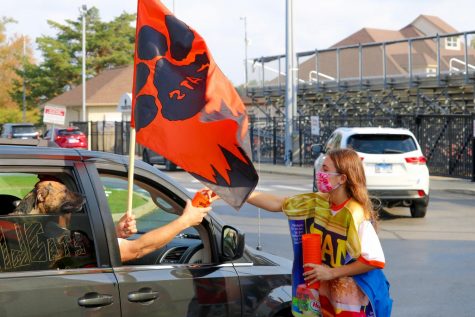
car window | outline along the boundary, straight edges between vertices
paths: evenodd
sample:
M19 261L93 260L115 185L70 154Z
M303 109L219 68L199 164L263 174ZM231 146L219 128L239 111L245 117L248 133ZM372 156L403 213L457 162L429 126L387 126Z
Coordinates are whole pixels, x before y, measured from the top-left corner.
M57 135L60 136L79 135L83 134L82 133L81 131L77 130L69 130L63 129L65 130L58 130Z
M342 137L342 135L338 133L335 133L331 135L326 144L324 151L325 153L331 150L339 149Z
M348 142L348 146L358 152L370 154L396 154L409 152L417 150L417 147L414 139L410 135L400 134L402 135L392 134L357 134L349 137Z
M35 128L32 126L14 126L12 127L12 131L14 134L25 133L33 133L35 132Z
M135 239L149 231L168 224L178 218L181 213L183 208L165 194L156 188L144 183L134 180L132 211L136 218L138 233L128 239ZM138 260L133 262L134 265L141 264L145 265L179 263L180 252L172 254L166 259L166 254L170 253L169 250L176 247L186 250L189 245L196 245L201 244L200 234L194 227L190 227L179 234L173 241L163 248ZM124 214L127 208L128 187L127 179L113 175L102 174L101 179L115 225Z
M72 205L68 191L78 192L73 180L69 175L58 174L54 177L32 173L13 173L0 173L0 272L70 269L90 267L97 267L97 264L89 219L87 214L80 204L77 210L72 213L63 211ZM49 178L62 185L53 184L45 186L49 192L46 197L40 200L49 206L58 206L63 212L54 211L32 214L38 209L39 191L40 185L34 186L41 181L47 182ZM57 194L59 190L63 194ZM21 208L22 212L17 211Z

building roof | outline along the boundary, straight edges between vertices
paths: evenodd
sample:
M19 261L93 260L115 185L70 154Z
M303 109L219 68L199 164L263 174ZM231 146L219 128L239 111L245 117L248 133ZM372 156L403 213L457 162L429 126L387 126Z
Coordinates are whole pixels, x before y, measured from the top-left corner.
M133 83L133 66L129 65L106 70L86 81L86 102L87 106L94 106L117 105L121 96L125 93L131 92ZM82 105L82 84L48 101L47 104L61 105L66 106L78 106Z
M391 30L368 28L363 28L331 46L333 48L366 43L394 41L397 40L401 40L409 38L427 36L433 36L437 34L442 34L457 33L457 30L438 17L427 15L420 15L406 26L399 30Z

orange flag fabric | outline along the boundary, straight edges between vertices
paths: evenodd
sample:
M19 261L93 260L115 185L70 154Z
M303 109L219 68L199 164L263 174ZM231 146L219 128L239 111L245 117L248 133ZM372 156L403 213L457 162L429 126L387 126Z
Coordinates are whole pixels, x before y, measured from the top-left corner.
M249 150L248 129L248 119L244 105L235 89L213 60L204 40L199 34L177 18L159 0L138 0L132 115L132 125L136 130L137 142L162 155L191 174L236 209L240 208L257 184L258 176L254 167L245 150Z

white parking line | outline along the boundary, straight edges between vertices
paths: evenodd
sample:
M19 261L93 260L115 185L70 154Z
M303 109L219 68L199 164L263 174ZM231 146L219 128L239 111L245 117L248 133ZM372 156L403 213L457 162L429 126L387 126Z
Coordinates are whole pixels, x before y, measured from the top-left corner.
M312 185L298 186L300 187L295 186L277 185L272 185L273 187L281 189L286 189L296 191L311 191L312 189Z

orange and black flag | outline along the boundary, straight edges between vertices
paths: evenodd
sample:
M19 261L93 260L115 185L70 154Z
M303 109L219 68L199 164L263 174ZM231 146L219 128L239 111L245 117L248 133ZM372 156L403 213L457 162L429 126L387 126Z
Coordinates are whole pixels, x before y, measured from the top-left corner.
M212 190L233 207L239 209L256 186L258 181L258 176L254 167L245 150L249 150L248 129L248 118L243 104L235 89L216 64L210 54L203 38L186 24L178 19L158 0L138 0L132 116L132 125L135 126L138 143L153 150L184 169Z

